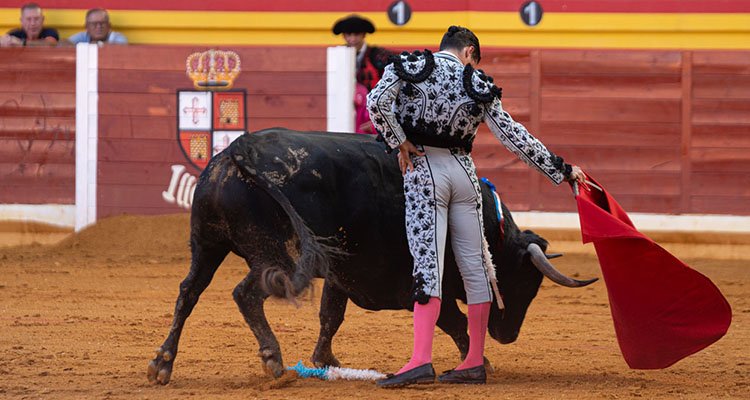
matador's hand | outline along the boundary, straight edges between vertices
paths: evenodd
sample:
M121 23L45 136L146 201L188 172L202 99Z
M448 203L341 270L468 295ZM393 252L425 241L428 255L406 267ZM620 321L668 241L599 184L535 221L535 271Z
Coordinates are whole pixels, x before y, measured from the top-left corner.
M414 170L414 167L410 157L411 153L422 157L425 153L421 151L413 144L407 139L402 143L399 147L398 159L400 168L402 175L406 174L407 170L412 171Z
M584 184L586 177L584 173L581 168L576 165L572 165L572 169L567 179L567 181L572 182L577 182L580 184Z

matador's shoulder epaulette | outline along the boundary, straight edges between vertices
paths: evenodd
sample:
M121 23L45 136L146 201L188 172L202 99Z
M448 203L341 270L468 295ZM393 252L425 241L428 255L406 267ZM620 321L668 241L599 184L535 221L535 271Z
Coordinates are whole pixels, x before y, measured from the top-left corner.
M428 78L434 69L435 65L433 53L426 49L423 51L415 50L412 54L405 51L399 55L393 57L392 61L394 66L394 70L398 77L405 81L413 83L421 82Z
M469 96L478 103L482 103L485 104L490 103L496 98L500 99L502 94L502 89L496 86L492 77L487 75L481 70L476 70L469 64L465 66L463 74L463 82L464 88Z

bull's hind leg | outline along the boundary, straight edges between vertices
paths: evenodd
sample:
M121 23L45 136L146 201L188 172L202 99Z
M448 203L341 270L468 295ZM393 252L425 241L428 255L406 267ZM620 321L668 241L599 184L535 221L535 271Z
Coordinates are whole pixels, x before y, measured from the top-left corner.
M149 381L167 385L170 379L174 360L177 354L178 343L186 320L191 313L201 294L210 283L215 272L228 253L230 249L215 245L211 247L203 245L197 240L192 240L191 244L192 250L192 258L190 272L180 285L180 291L176 302L172 326L168 336L163 344L156 352L156 357L149 363L147 375Z
M236 287L233 292L233 296L245 321L251 329L259 344L259 353L264 371L269 375L276 378L283 374L284 369L280 346L266 319L263 307L264 301L268 296L260 286L261 272L264 266L256 262L250 272Z
M342 291L326 280L324 286L322 294L319 317L320 321L320 329L319 338L311 360L315 366L319 367L332 366L338 367L341 365L332 352L332 339L343 322L348 299L347 295Z

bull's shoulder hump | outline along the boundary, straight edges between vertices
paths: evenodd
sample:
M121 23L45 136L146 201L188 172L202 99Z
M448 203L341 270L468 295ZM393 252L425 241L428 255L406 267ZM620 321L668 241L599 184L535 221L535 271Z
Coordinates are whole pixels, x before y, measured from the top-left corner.
M475 69L469 64L467 64L464 69L463 78L463 86L468 95L476 102L485 104L490 103L496 98L500 99L502 95L502 89L496 86L492 77L486 74L480 69Z
M392 58L395 74L405 81L413 83L422 82L430 76L435 67L435 63L433 55L430 50L426 49L422 51L416 50L411 53L406 51Z

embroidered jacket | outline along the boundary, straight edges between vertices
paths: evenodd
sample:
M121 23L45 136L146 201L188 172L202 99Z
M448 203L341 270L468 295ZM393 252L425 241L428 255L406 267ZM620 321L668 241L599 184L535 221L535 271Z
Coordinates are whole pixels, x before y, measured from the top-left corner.
M495 86L492 78L468 65L464 66L456 56L447 52L439 52L434 55L428 50L411 53L404 52L387 66L381 79L368 96L368 108L372 122L390 147L395 149L407 139L416 144L438 147L458 147L470 152L479 124L484 121L500 142L522 160L545 175L556 184L560 184L571 172L571 166L550 151L524 127L503 110L501 100L501 89Z

